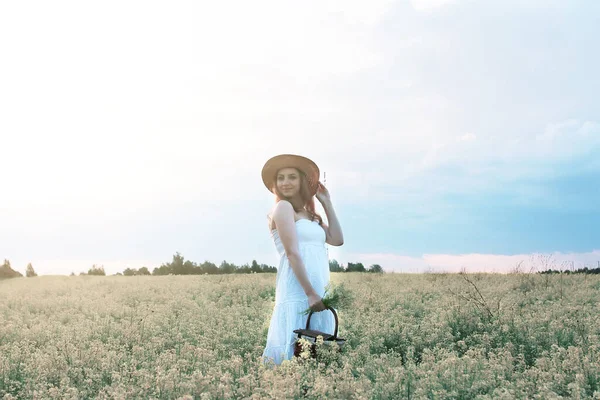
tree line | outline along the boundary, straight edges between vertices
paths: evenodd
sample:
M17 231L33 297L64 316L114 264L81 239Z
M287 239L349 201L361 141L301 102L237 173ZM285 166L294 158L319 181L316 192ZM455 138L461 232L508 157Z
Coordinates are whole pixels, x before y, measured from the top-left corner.
M346 267L339 264L337 260L333 259L329 261L329 270L332 272L363 272L380 273L384 272L382 267L378 264L372 264L367 270L362 263L354 263L348 262Z
M212 262L206 261L202 264L198 264L189 260L185 260L183 256L177 252L169 263L164 263L159 267L154 268L151 273L147 267L142 267L139 269L128 268L123 271L122 275L126 276L141 275L196 275L229 274L268 273L277 273L276 267L258 263L255 259L249 264L244 264L240 266L224 261L218 266ZM366 272L383 273L382 267L377 264L373 264L367 270L362 263L348 263L346 267L339 264L337 260L329 260L329 270L332 272Z
M277 268L266 264L259 264L256 260L239 266L224 260L219 266L211 262L207 261L199 264L185 259L178 251L172 258L170 262L164 263L150 271L147 267L143 266L138 269L132 268L126 268L122 273L118 271L115 275L129 276L150 275L158 276L163 275L205 275L228 274L273 273L277 273ZM363 272L382 273L384 272L381 266L377 264L371 265L367 270L362 263L354 263L348 262L346 266L340 264L337 260L334 259L329 261L329 270L332 272ZM12 269L9 260L5 259L3 265L0 265L0 279L6 278L23 277L21 273ZM94 265L86 272L82 272L78 275L107 276L103 266ZM38 276L30 262L26 269L26 277L32 277ZM69 276L75 276L74 271Z
M563 270L558 270L550 269L538 272L541 274L558 274L562 273L567 274L600 274L600 267L596 268L592 268L584 267L585 268L580 268L576 270L571 270L567 269Z
M151 274L147 267L142 267L138 269L128 268L123 271L122 275L126 276L139 275L153 275L157 276L164 275L199 275L228 274L235 273L239 274L250 273L263 273L276 272L276 268L265 264L259 264L255 259L249 264L247 263L240 266L223 260L219 266L209 261L198 263L185 259L178 251L172 258L171 262L161 264L161 266L154 268Z
M9 260L5 259L2 265L0 265L0 279L14 278L19 277L24 277L21 273L12 269L11 265ZM31 277L38 276L35 272L31 263L29 263L26 268L26 276Z

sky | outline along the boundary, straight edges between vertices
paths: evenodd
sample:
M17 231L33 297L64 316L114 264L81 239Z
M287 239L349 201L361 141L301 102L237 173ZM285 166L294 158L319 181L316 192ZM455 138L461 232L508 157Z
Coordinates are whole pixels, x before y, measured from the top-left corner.
M266 160L280 153L302 154L318 164L343 231L344 246L327 246L330 258L346 263L380 264L387 272L511 272L520 262L528 268L600 266L600 54L600 1L525 0L481 1L454 0L255 2L131 1L48 1L0 2L0 256L22 273L29 262L40 275L79 273L101 264L109 274L146 266L152 271L178 252L191 261L278 264L278 255L265 218L275 199L262 183L260 172ZM327 219L317 200L317 211Z

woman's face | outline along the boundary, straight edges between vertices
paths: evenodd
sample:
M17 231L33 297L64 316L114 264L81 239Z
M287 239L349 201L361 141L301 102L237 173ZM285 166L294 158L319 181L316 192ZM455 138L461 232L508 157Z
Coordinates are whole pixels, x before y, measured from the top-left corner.
M277 187L280 192L286 197L290 198L295 196L299 193L301 184L300 173L296 168L283 168L278 171L276 178Z

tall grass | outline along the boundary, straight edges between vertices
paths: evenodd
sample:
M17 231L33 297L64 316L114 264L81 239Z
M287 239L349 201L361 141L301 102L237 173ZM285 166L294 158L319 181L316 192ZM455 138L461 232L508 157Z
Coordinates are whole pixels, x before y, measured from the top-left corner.
M600 312L597 300L600 293L600 276L565 276L469 274L465 277L458 274L332 274L333 284L342 284L353 297L352 307L339 310L340 336L347 340L342 353L331 352L328 346L318 347L318 358L287 361L275 369L260 362L274 300L275 275L179 276L43 277L0 281L0 398L58 398L182 398L215 399L310 398L379 399L402 398L429 399L600 398Z

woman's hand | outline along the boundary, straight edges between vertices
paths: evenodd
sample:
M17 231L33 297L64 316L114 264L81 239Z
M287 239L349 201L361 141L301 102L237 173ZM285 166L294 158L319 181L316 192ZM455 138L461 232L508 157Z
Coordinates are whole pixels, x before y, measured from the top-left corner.
M308 300L309 306L313 312L319 312L325 310L326 308L322 301L321 297L317 294L315 293L308 296Z
M324 202L329 201L331 200L329 192L320 181L318 181L317 190L317 191L315 195L319 201L319 202L323 204Z

